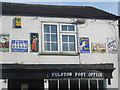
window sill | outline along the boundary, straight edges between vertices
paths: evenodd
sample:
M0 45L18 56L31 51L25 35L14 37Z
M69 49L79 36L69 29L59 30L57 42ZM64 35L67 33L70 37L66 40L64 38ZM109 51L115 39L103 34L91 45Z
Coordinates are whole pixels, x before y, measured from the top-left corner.
M43 52L38 54L39 55L52 55L65 56L77 56L81 53L78 52L74 53L70 53L58 52L60 53L56 52Z

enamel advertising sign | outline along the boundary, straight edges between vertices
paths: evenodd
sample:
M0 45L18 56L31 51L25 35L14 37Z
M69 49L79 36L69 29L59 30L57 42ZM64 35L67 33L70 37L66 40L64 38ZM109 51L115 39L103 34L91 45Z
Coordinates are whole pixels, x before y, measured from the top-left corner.
M92 43L92 53L105 53L106 51L106 45L103 43Z
M117 52L117 44L115 38L109 38L107 39L108 45L108 53L116 54Z
M5 52L9 51L9 35L0 34L0 51Z
M15 20L16 28L21 28L22 20L22 18L20 17L16 17Z
M12 46L11 44L12 50L12 52L28 52L28 41L26 40L12 40Z
M30 51L33 52L38 52L39 50L39 42L38 33L30 33L30 41L31 47Z
M89 38L87 37L80 37L80 52L83 53L90 53L89 44Z

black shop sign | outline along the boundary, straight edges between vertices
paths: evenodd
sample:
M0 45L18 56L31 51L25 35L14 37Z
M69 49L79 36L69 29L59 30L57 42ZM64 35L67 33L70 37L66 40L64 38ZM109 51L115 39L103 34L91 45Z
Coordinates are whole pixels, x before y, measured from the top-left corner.
M80 71L72 72L68 71L70 72L66 71L62 71L64 72L52 72L48 74L48 77L51 78L104 78L104 73L103 73L99 71Z

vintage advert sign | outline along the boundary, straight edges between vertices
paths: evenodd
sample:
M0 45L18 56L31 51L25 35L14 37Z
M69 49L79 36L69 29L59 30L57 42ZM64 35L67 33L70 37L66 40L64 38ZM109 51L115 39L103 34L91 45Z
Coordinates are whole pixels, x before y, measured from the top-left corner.
M16 28L21 28L22 20L22 18L20 17L16 17L15 20L15 24Z
M9 35L0 34L0 51L6 52L4 51L9 51Z
M89 38L87 37L80 37L80 52L83 53L90 53L89 44Z
M39 50L39 42L38 33L30 33L30 45L31 47L30 51L33 52L38 52Z
M28 52L28 41L26 40L12 40L11 48L12 46L12 52Z
M117 43L115 39L116 38L109 38L107 39L108 45L108 53L116 54L117 52Z
M92 45L92 53L105 53L106 51L106 44L102 43L92 43L91 47Z

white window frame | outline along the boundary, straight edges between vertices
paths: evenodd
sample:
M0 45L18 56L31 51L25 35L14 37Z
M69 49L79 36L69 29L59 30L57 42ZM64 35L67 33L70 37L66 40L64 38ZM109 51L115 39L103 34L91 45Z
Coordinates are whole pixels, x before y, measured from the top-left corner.
M76 26L75 24L60 24L60 32L65 33L76 33ZM74 26L74 29L75 31L62 31L62 25L73 26Z
M69 24L61 23L60 26L60 39L61 43L60 41L61 47L61 52L64 53L77 53L77 39L76 26L75 24ZM62 35L74 35L75 37L75 51L63 51L62 39ZM76 31L62 31L62 25L73 26L74 26L74 30Z
M76 34L72 34L68 33L69 34L65 33L61 33L60 35L61 41L61 52L64 53L77 53L77 41ZM62 35L69 35L67 36L71 35L75 36L75 51L63 51L62 39Z
M53 53L51 52L55 53L60 52L59 41L60 43L59 38L59 23L51 23L43 22L42 25L42 52L44 52L48 53L46 52L51 53L49 52ZM44 48L44 25L57 25L57 39L58 47L58 51L45 51Z

